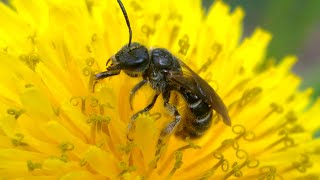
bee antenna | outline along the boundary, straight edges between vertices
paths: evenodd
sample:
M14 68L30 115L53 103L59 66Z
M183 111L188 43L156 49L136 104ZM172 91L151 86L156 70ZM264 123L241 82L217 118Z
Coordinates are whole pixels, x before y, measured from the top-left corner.
M118 3L122 11L126 21L127 26L129 30L129 40L128 47L130 47L132 39L132 32L129 19L126 11L124 6L121 1L122 0L117 0Z

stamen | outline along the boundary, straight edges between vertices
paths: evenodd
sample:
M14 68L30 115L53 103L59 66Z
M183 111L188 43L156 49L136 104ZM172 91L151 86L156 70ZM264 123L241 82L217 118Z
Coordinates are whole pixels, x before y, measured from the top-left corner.
M175 160L176 160L173 168L170 172L168 176L169 177L171 177L176 171L176 170L180 168L183 163L182 158L183 158L183 154L182 151L175 151Z
M169 36L168 35L169 39L169 44L173 44L178 36L180 28L180 26L178 25L173 25L172 29Z
M29 88L34 87L34 85L30 83L26 84L25 83L25 88Z
M26 38L28 38L28 41L29 39L32 45L33 45L37 44L36 43L37 36L35 32L33 33L35 34L30 35Z
M86 102L87 98L86 97L76 96L77 97L73 97L70 99L70 103L74 106L78 106L81 102L81 112L84 113L85 113Z
M92 53L92 49L90 45L88 43L86 46L86 50L87 48L88 53Z
M93 42L97 41L98 37L97 33L93 33L92 37L91 38L91 43L95 43Z
M236 157L239 159L243 159L248 160L249 155L248 154L247 152L241 149L238 149L236 152Z
M243 175L243 174L241 170L246 164L246 162L243 163L239 165L237 162L234 162L232 166L231 165L232 169L229 173L227 173L224 178L224 179L228 179L229 178L233 175L236 177L242 177Z
M119 150L125 153L125 154L129 154L132 150L134 148L138 145L134 143L135 142L130 141L128 142L126 143L128 144L122 145L119 146Z
M185 150L190 148L195 149L200 149L201 147L201 146L194 144L190 139L190 137L188 137L185 139L188 143L188 144L179 148L172 152L180 152L181 152ZM171 153L169 157L166 161L167 162L164 162L162 167L160 168L158 169L160 169L159 172L162 173L167 167L171 162L173 158L174 154L172 153Z
M91 16L92 14L92 8L94 4L94 0L86 0L85 3L86 3L87 11L88 11Z
M313 165L313 164L310 160L309 156L306 154L300 154L299 160L292 163L292 167L298 170L299 172L304 173L308 170L307 169L312 167Z
M212 54L214 54L213 57L209 57L205 63L201 66L197 72L198 73L204 72L208 70L206 69L210 68L208 67L213 64L213 63L217 58L220 53L221 53L222 49L222 45L218 43L214 43L211 48L213 52Z
M87 160L84 158L82 159L81 159L79 163L81 167L85 166L87 164Z
M201 149L201 146L197 145L191 140L190 141L190 137L187 137L186 140L188 143L188 145L187 146L194 149Z
M200 180L206 180L213 176L216 171L220 166L223 172L227 172L229 168L229 164L227 160L225 160L223 155L222 154L218 152L214 152L213 155L216 159L219 159L218 163L214 164L203 176L201 176Z
M258 160L249 160L247 163L247 167L250 168L255 168L259 167L260 163L260 161Z
M240 89L243 88L244 85L248 83L250 79L245 79L243 80L238 83L228 92L226 96L228 97L229 96L236 92ZM237 102L238 104L238 101L236 101L231 104L235 104ZM228 109L230 109L229 107Z
M90 106L93 107L97 107L99 105L99 101L96 97L92 97L91 95L90 100Z
M155 33L155 29L146 24L145 24L141 27L141 31L144 35L145 33L146 38L151 38L149 37Z
M86 60L86 64L88 67L92 67L95 63L95 59L92 57L88 57Z
M42 164L40 163L35 163L30 160L27 161L27 166L29 171L34 171L36 169L41 169L42 168Z
M105 115L106 116L94 114L90 114L88 119L87 122L89 124L95 124L93 125L102 124L107 124L109 123L111 119L110 117Z
M124 175L125 173L129 173L135 171L136 171L137 168L134 166L128 166L128 164L127 163L122 161L121 163L120 161L120 165L119 165L121 170L122 170L119 174L120 177Z
M24 55L20 55L19 59L20 57L20 61L21 60L33 71L35 71L36 65L40 62L40 58L39 55L31 53L32 54Z
M24 135L23 134L17 133L11 141L14 146L25 146L29 145L25 142L23 142L24 139Z
M93 72L91 68L89 67L84 67L82 70L82 74L85 76L91 76L89 75L93 74Z
M188 51L190 46L189 42L189 38L188 35L184 35L182 39L179 40L179 44L180 48L179 53L183 55L186 55Z
M266 119L274 113L282 113L283 112L283 108L278 105L275 103L271 103L270 105L271 109L263 118L263 120Z
M171 11L168 17L169 20L176 20L180 22L182 22L183 18L183 16L175 11Z
M0 54L7 54L8 52L8 48L10 47L7 46L3 48L0 48Z
M206 81L207 82L211 85L209 86L212 86L215 91L219 91L219 85L217 81L213 78L213 76L212 72L206 72L206 74L204 78Z
M61 154L61 156L59 158L61 161L66 163L66 161L67 163L69 159L67 155L65 154Z
M251 89L244 92L243 95L239 101L239 102L238 106L241 107L243 107L252 101L260 94L261 94L262 90L263 89L259 87L255 87Z
M66 143L61 143L59 146L58 145L59 149L61 149L62 153L65 153L67 151L72 151L74 149L74 145L73 144L69 142L64 142Z
M11 108L9 108L8 110L7 108L7 113L10 115L14 116L15 119L17 119L21 116L20 115L24 113L24 110L21 109L19 110Z
M246 132L246 130L244 126L239 124L235 124L237 125L232 126L232 132L238 135L235 139L238 139L243 136Z
M216 150L218 152L222 152L229 148L229 147L233 147L233 149L239 149L239 145L237 141L234 139L225 139L221 144Z
M266 179L270 180L268 179L273 180L277 178L275 177L277 177L283 180L283 178L276 173L277 169L273 166L264 166L260 168L260 173L257 179Z
M277 131L279 131L279 129L284 128L287 124L291 124L297 121L297 117L293 111L289 111L285 116L286 121L281 123L276 124L275 126L270 128L256 137L256 139L260 139L263 138L269 134L274 133ZM282 113L282 112L281 108L277 110L273 108L272 108L271 112L273 112ZM275 107L277 106L272 106ZM269 112L268 114L270 114Z
M255 133L252 131L247 131L243 125L237 124L232 127L232 132L238 135L237 136L235 139L237 140L241 138L241 136L244 140L249 141L251 141L255 139Z
M273 148L281 143L284 143L284 147L281 149L283 150L289 147L295 146L293 145L295 144L293 139L290 136L289 138L289 134L286 132L280 132L279 135L283 135L285 136L277 140L262 150L262 152L265 152ZM259 153L261 153L260 151Z

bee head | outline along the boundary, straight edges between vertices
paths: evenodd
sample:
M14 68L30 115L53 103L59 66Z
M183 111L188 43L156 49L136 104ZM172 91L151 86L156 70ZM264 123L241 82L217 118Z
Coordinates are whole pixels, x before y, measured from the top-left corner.
M116 66L123 70L128 74L135 74L142 73L148 66L150 61L149 58L148 49L144 46L138 43L134 42L130 46L126 45L121 48L114 56L109 59L113 61L111 67Z

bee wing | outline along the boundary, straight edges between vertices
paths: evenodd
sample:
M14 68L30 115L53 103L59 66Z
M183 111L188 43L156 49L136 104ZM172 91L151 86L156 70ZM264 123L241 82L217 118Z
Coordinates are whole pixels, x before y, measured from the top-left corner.
M169 72L168 77L170 80L178 85L183 87L189 90L194 93L198 96L202 98L207 103L211 105L212 109L213 109L222 116L224 123L230 126L231 126L231 121L226 107L222 100L210 85L197 74L189 68L186 64L179 60L180 65L182 69L182 73L180 72Z

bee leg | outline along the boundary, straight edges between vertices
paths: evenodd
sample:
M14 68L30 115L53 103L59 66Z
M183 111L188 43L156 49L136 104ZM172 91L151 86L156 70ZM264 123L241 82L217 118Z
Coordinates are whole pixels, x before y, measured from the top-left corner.
M142 113L147 112L153 107L159 95L159 93L156 93L153 98L150 104L142 110L139 111L132 116L131 115L131 120L129 124L128 125L128 135L132 130L133 128L134 130L134 124L138 115ZM133 138L129 138L127 135L127 138L131 140Z
M135 86L131 91L130 94L129 102L131 110L133 109L132 105L132 101L136 92L144 85L146 84L147 80L145 79L141 81L137 84Z
M120 74L120 70L109 70L107 71L101 72L97 74L90 78L89 83L90 89L91 87L91 92L94 93L95 87L97 83L97 80L104 79L104 78Z
M181 120L181 117L176 107L170 104L169 105L170 93L169 91L163 93L164 105L174 117L174 120L171 122L161 131L160 136L158 140L156 153L156 157L159 157L162 148L165 144L165 142L168 138L174 131L177 126Z
M106 78L107 77L108 77L120 74L120 70L116 69L117 70L110 70L102 72L99 73L95 75L95 79L97 80Z
M159 93L158 93L156 94L155 94L153 98L151 103L146 107L142 110L139 111L132 116L131 115L131 120L133 120L137 118L139 114L149 111L154 105L159 95Z

